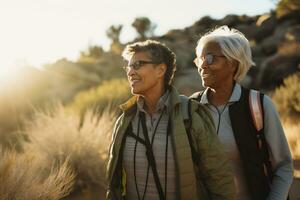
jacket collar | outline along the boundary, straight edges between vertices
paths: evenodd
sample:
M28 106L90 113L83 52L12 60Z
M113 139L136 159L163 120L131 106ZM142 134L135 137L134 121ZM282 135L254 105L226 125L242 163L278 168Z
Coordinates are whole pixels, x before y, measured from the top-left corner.
M241 85L237 83L236 82L231 95L228 102L231 103L233 103L239 101L239 100L241 96ZM208 92L209 88L206 88L201 97L200 102L202 104L210 104L208 100Z
M137 101L138 101L138 97L139 96L135 95L128 100L124 103L118 106L124 113L130 112L136 109ZM174 86L170 86L170 92L169 96L170 104L169 109L171 109L176 106L176 105L180 103L179 94Z

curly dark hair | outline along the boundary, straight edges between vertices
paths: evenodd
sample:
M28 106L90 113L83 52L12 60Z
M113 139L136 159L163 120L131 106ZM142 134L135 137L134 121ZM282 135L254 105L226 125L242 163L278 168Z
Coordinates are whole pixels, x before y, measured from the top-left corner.
M172 51L164 44L160 42L153 40L145 40L147 41L132 43L134 44L129 44L127 45L122 53L122 57L127 61L129 61L131 55L135 53L141 52L145 52L148 53L153 61L159 63L164 63L167 67L166 72L164 78L164 83L166 87L171 86L174 75L175 70L176 72L176 57L173 51Z

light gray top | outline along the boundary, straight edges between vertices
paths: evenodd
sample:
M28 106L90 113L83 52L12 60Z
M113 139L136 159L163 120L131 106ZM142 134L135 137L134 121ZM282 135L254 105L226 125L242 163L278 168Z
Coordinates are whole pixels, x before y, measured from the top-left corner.
M144 110L144 98L139 98L137 103L138 107L136 115L131 123L132 125L133 133L137 135L139 117L138 115L139 111L144 112L146 116L146 125L150 142L154 133L154 129L159 121L153 142L153 152L155 159L158 173L163 190L165 194L165 159L166 143L167 129L169 117L169 91L167 91L160 99L157 105L155 114L151 116ZM136 139L127 136L124 150L123 161L127 179L126 182L126 199L138 199L135 183L134 170L134 155ZM140 143L137 143L136 150L136 175L137 185L141 200L145 187L147 173L148 161L146 155L146 149L144 145ZM172 144L170 136L168 136L167 172L167 199L175 199L176 184L175 183L175 167ZM148 184L145 196L145 200L155 200L159 199L159 194L158 194L151 167L150 167L148 180ZM140 122L139 127L139 137L144 139L142 126Z
M282 200L287 199L288 192L293 179L293 166L292 159L288 144L277 112L270 98L266 94L263 101L264 111L264 132L271 158L272 166L274 172L274 176L269 195L267 199L270 200ZM218 136L221 142L224 146L224 148L230 159L234 172L235 183L237 191L236 200L246 200L250 199L249 191L247 189L245 176L243 171L241 158L234 137L230 119L228 106L239 100L241 96L241 86L236 83L232 94L227 105L216 107L210 104L207 97L207 93L208 89L205 90L200 101L203 104L207 106L214 120L215 126L217 129L220 117L220 122Z

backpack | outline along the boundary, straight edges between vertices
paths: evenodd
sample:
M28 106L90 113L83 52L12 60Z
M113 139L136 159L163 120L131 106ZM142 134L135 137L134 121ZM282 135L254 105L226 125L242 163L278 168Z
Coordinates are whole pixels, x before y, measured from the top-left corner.
M191 101L195 101L199 102L202 96L204 91L201 91L190 97L187 97L183 95L180 95L180 99L182 103L182 110L184 122L185 127L189 142L191 150L192 158L195 164L198 164L197 153L193 144L192 140L191 131L190 132L192 125L191 115L192 117L191 108ZM259 93L258 91L254 90L251 89L249 93L249 105L251 112L252 119L255 127L258 133L263 127L263 123L264 121L263 114L263 94ZM261 140L258 139L261 137L257 137L258 143L260 144L261 148L268 148L262 144Z
M197 154L195 148L192 144L192 139L190 130L192 126L191 113L191 101L195 101L200 102L202 96L204 91L199 91L201 92L196 93L190 97L189 98L185 96L181 95L180 96L181 101L183 106L182 105L182 110L183 114L185 127L188 137L191 149L192 157L193 160L196 165L198 163ZM249 106L251 113L253 123L256 129L260 134L264 134L261 130L262 130L264 126L263 103L263 98L264 94L263 94L258 91L251 89L249 91ZM257 143L259 144L259 148L263 148L264 150L268 152L267 143L262 142L261 138L263 137L258 135L256 138L257 138ZM273 173L269 166L265 170L265 171L268 175L269 179L272 179ZM263 162L270 164L270 162L268 159ZM287 200L290 200L289 196L288 194Z

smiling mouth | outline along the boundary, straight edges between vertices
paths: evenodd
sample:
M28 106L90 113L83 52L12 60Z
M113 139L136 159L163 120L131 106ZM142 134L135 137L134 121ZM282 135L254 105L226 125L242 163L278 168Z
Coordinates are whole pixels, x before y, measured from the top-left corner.
M203 78L207 78L211 76L208 74L202 74L201 77Z
M130 84L133 85L140 81L139 79L130 79Z

